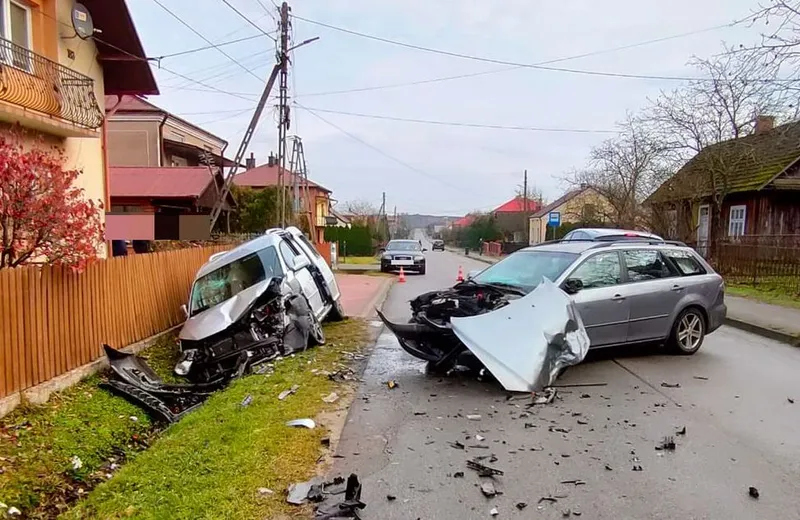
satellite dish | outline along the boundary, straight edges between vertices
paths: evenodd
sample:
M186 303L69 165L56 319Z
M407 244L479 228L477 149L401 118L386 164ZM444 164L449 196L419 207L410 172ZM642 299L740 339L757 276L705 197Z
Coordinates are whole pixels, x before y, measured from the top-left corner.
M73 27L78 37L84 40L92 36L95 31L91 15L86 7L80 3L75 3L71 15Z

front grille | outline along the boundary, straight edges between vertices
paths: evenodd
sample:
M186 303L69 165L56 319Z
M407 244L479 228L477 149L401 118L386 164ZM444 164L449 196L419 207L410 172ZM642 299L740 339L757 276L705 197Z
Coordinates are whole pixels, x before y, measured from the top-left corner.
M410 260L413 258L410 256L404 256L398 255L393 257L396 260Z

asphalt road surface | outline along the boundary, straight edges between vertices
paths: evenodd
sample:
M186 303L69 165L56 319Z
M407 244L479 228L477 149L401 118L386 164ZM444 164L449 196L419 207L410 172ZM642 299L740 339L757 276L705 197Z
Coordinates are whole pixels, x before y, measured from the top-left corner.
M497 383L477 381L474 376L441 377L426 375L424 363L405 353L387 330L382 333L371 358L339 444L334 472L359 474L367 507L361 514L365 519L454 519L491 518L490 511L496 507L499 518L564 518L566 514L587 519L800 519L800 350L724 326L708 337L697 355L685 357L664 355L654 348L621 349L591 354L585 362L564 372L556 385L602 383L607 386L561 388L554 404L526 407L530 399L519 395L512 399ZM406 284L395 284L383 308L391 319L406 321L410 315L408 301L421 292L454 284L459 264L466 271L487 266L449 252L427 252L428 272L424 276L408 275ZM487 480L465 466L468 459L484 456L483 463L503 471L503 475ZM483 495L479 485L490 480L500 494L490 499ZM674 451L655 450L664 437L672 435L677 446ZM759 489L759 499L749 497L749 486ZM384 382L395 379L399 386L390 390ZM467 446L465 450L450 447L456 440ZM468 420L470 413L482 416L480 420Z

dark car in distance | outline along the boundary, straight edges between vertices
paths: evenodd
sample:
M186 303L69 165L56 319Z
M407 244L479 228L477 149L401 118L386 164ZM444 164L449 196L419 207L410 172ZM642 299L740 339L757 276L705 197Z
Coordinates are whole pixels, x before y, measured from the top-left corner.
M390 240L381 253L381 272L388 272L402 269L405 271L414 271L424 275L426 271L426 261L423 252L428 251L416 240Z
M445 244L443 240L437 239L432 241L432 251L441 250L439 251L444 251L445 249Z

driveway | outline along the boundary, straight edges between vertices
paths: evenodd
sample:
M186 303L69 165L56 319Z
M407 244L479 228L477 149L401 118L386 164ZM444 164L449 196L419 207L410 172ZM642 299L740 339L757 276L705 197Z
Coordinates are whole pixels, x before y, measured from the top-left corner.
M620 349L592 354L582 365L568 369L558 385L604 383L600 386L561 388L554 404L528 408L525 396L511 399L496 383L476 381L474 377L438 377L425 375L425 364L403 352L392 335L384 330L371 358L337 450L340 457L333 471L358 473L364 486L365 519L448 519L487 518L494 507L502 518L562 518L565 513L592 519L713 519L798 518L800 455L800 401L800 371L800 350L725 326L710 336L695 357L663 356L653 349ZM395 284L383 308L391 319L405 320L409 318L408 300L421 292L454 284L459 264L466 271L487 266L448 252L428 252L428 275L408 275L406 284ZM465 466L467 459L484 456L484 463L505 472L492 482L501 495L486 499L479 487L484 480ZM674 436L675 451L655 450L665 436ZM750 485L761 491L758 501L747 494ZM399 383L393 390L383 383L391 378ZM450 447L455 440L465 445L466 449ZM474 414L482 416L478 421L465 417Z

